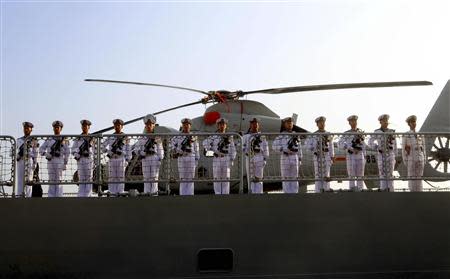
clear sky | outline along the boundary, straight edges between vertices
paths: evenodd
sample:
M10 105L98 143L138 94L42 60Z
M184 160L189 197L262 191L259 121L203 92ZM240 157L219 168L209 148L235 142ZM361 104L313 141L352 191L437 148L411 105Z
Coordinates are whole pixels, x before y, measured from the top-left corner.
M377 116L383 113L391 114L392 127L400 131L408 130L404 121L409 114L417 114L419 127L450 76L450 0L403 1L391 0L328 1L312 1L234 2L185 1L167 2L137 1L133 2L87 1L1 1L1 59L0 134L21 135L21 121L32 121L35 125L34 134L51 134L51 121L58 119L64 122L64 133L75 134L80 132L79 120L86 117L93 122L92 131L111 125L111 120L118 117L126 120L200 99L202 95L169 89L83 82L84 78L97 78L127 80L177 85L205 90L224 89L251 90L278 87L331 83L408 80L431 80L435 86L412 88L347 90L290 94L280 96L252 95L247 98L263 102L282 117L297 113L299 117L299 125L309 130L315 130L314 119L320 115L328 116L327 130L339 132L347 129L346 117L351 114L360 114L360 127L368 132L378 127ZM195 117L203 114L205 106L198 105L158 116L159 124L178 128L181 117ZM142 132L142 123L126 128L125 132Z

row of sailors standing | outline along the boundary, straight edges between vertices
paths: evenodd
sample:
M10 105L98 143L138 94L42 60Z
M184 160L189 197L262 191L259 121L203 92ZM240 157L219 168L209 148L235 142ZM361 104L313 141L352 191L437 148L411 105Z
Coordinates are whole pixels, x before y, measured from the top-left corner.
M119 119L113 120L115 136L107 138L101 145L102 152L106 153L109 160L109 189L111 193L118 194L124 192L125 163L131 160L132 150L141 157L144 180L144 189L145 193L156 194L158 190L157 178L164 155L162 140L158 137L143 136L131 147L127 136L121 136L124 122ZM62 187L58 184L67 165L70 152L77 161L79 180L79 196L86 197L91 195L93 185L87 182L91 180L95 147L93 138L89 136L90 120L81 120L82 135L75 139L71 148L63 136L48 138L39 149L39 154L48 160L49 189L48 197L62 196L63 192ZM190 133L191 120L186 118L182 120L181 134L172 138L170 144L171 151L178 160L178 167L180 178L180 195L193 195L194 191L193 181L200 156L198 138ZM205 139L202 144L205 150L214 152L213 168L215 194L229 194L230 170L237 153L232 136L224 136L218 135L226 132L227 120L222 118L217 120L218 134ZM293 132L293 120L289 117L283 120L284 133L274 139L272 150L281 153L280 165L284 193L298 193L298 172L302 157L300 137ZM260 134L260 124L258 118L252 118L249 131L243 138L243 149L246 156L246 165L251 193L263 193L262 179L264 167L269 156L269 149L266 137ZM315 118L318 129L315 133L320 135L309 137L305 143L306 147L314 154L315 192L328 191L330 187L329 183L330 169L334 161L334 147L330 133L325 130L325 116ZM395 137L390 135L386 136L381 134L396 132L388 128L389 115L383 114L379 118L381 126L369 140L368 145L378 151L377 158L380 180L380 189L393 191L392 174L394 169L397 144ZM347 118L352 129L345 131L350 135L341 137L339 145L347 151L347 171L350 178L349 185L351 190L362 190L363 182L366 146L363 131L357 128L357 116L353 115ZM422 191L422 182L419 178L423 175L425 155L425 142L422 136L418 136L415 131L417 117L411 115L406 121L410 127L410 136L404 136L402 140L402 155L408 171L410 191ZM38 153L38 145L36 141L30 141L25 149L25 138L31 135L33 124L29 122L23 122L24 137L18 139L17 167L18 173L18 193L25 192L25 196L31 196L31 187L23 185L25 172L29 177L25 180L31 180ZM147 115L144 120L146 134L154 133L156 118L152 115ZM60 136L64 124L60 121L54 121L52 125L55 136ZM30 158L25 167L24 153Z

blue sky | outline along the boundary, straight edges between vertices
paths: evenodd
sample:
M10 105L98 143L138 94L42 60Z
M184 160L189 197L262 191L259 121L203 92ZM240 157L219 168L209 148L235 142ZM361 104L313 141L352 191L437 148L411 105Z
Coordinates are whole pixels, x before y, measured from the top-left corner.
M351 114L360 114L360 127L369 132L378 127L377 116L383 113L391 114L392 127L400 131L408 130L403 120L410 114L416 114L421 124L450 75L450 39L448 35L450 2L445 0L417 1L317 1L254 2L161 2L1 1L1 63L0 134L20 136L22 121L32 121L35 125L34 134L51 134L51 121L58 119L66 123L63 132L72 134L79 133L79 120L86 117L93 122L93 131L108 126L113 118L129 119L197 100L202 96L192 93L167 89L82 82L86 78L98 78L128 80L177 85L207 90L222 89L245 90L327 83L409 80L431 80L435 85L431 87L341 91L315 93L287 94L282 96L252 95L249 99L263 102L282 117L295 113L299 114L299 125L310 130L315 130L314 119L319 115L328 116L328 130L339 132L347 129L346 117ZM158 123L177 128L179 120L184 117L195 117L203 114L205 106L200 105L158 116ZM126 132L141 132L140 123L126 128Z

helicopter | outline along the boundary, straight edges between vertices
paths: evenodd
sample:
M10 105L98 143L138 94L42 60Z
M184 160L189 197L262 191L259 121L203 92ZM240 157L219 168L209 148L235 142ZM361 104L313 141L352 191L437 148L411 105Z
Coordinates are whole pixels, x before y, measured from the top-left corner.
M313 85L275 88L250 91L232 91L224 90L206 91L178 86L120 80L98 79L85 79L86 82L96 82L160 87L193 92L204 95L200 100L152 113L156 115L174 110L199 104L214 104L207 108L203 115L192 119L192 132L216 132L216 119L225 118L229 120L228 132L245 133L249 127L249 121L255 117L259 119L264 133L279 133L283 125L282 118L265 105L257 101L241 99L246 95L255 94L281 94L325 90L411 86L422 86L433 85L428 81L405 81L333 84ZM448 167L450 161L449 137L433 137L431 141L427 141L427 150L428 158L423 177L437 177L439 181L450 179L450 173ZM450 79L421 128L419 132L450 132L450 120L440 116L448 114L450 99ZM336 160L331 170L331 177L346 177L345 151L336 147ZM366 175L378 175L378 170L375 159L377 152L373 150L368 150L365 171ZM314 177L312 162L311 165L302 164L303 177ZM406 174L406 168L401 162L401 154L397 154L397 163L395 168L402 176ZM155 133L172 133L178 130L169 127L159 126L155 128ZM294 131L300 133L308 133L309 131L296 125L297 115L293 113ZM372 180L365 180L366 188L378 188L378 181ZM275 190L280 188L280 183L265 183L264 186ZM210 168L206 162L200 160L199 169L206 171ZM141 120L146 116L142 116L125 122L125 126ZM114 129L113 126L94 132L96 134L101 134ZM313 181L301 181L300 186L306 186L315 182ZM302 146L304 156L310 156L311 152ZM203 187L196 184L196 191L200 188L212 188L209 186Z

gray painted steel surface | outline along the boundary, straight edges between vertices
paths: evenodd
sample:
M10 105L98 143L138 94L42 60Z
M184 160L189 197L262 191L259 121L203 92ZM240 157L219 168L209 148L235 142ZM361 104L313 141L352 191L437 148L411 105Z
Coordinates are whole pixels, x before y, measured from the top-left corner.
M450 275L450 193L389 193L366 192L362 193L333 193L309 195L263 195L195 196L191 197L169 196L142 198L64 198L42 199L0 199L2 219L0 254L0 274L5 277L32 278L39 276L46 278L107 278L230 277L316 278L395 278L445 278ZM234 253L232 271L227 273L200 273L197 269L197 252L204 248L231 248Z

